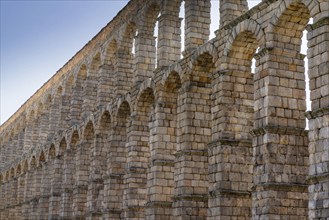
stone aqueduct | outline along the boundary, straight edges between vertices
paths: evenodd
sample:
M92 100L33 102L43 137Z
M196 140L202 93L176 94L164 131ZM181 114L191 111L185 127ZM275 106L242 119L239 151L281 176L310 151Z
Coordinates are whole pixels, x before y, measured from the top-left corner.
M185 49L181 59L181 20L178 15L182 0L131 0L125 8L26 102L10 119L1 126L0 180L1 186L0 219L329 219L329 0L264 0L250 11L246 0L220 0L220 25L215 38L209 40L210 0L185 0ZM302 32L306 29L308 42L308 73L310 80L312 110L306 113L304 62L305 55L300 53ZM256 72L251 74L251 60L256 59ZM153 36L156 20L159 28L157 39ZM309 121L309 130L305 130L305 116ZM308 24L311 17L314 24Z

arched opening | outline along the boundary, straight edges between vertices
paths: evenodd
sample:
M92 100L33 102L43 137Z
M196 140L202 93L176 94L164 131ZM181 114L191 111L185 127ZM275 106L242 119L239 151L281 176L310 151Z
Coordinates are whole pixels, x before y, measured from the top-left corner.
M101 57L99 52L97 52L97 53L92 59L92 61L89 66L87 70L87 77L83 94L84 98L83 99L83 118L87 117L90 114L94 112L97 108L97 87L99 80L99 71L101 63Z
M73 218L73 192L75 181L74 183L74 178L77 171L76 170L76 157L77 145L79 141L79 135L77 130L73 130L71 135L71 139L69 141L69 148L66 144L66 150L63 157L64 162L63 167L62 187L61 208L61 218L65 219L69 219Z
M148 174L148 194L147 217L151 219L166 219L164 218L172 219L174 215L173 203L174 201L174 177L177 148L178 134L177 128L178 92L182 85L179 74L173 71L169 75L160 91L154 109L154 123L150 124L150 137L149 141L151 154L150 157L150 171ZM163 204L160 206L157 204Z
M67 149L67 143L65 138L62 138L61 142L60 140L59 149L59 155L62 156L63 156L65 152Z
M195 218L199 217L204 218L207 216L207 211L208 203L207 199L209 183L208 180L208 144L211 140L211 112L212 102L211 98L213 70L214 65L212 56L207 52L205 52L192 61L193 68L183 76L181 82L184 93L178 93L177 120L177 135L178 137L174 179L175 183L175 187L174 216L182 216L185 218ZM193 175L198 175L197 179L193 180L194 185L189 184ZM186 207L191 207L194 211L189 211ZM198 202L191 202L196 200L197 198Z
M115 39L111 41L107 47L106 51L106 55L104 65L102 65L100 74L99 78L98 97L98 105L104 105L110 102L114 98L114 94L116 90L116 80L120 80L116 77L116 71L118 47L117 42Z
M61 200L63 171L63 161L62 157L63 153L67 147L65 138L63 138L60 142L57 154L56 155L56 150L54 145L52 145L49 151L49 155L52 160L51 159L52 166L52 170L50 178L51 189L50 189L49 210L49 215L51 219L58 219L60 215L61 204L60 203Z
M242 24L240 28L241 32L234 38L227 55L226 59L228 68L217 73L216 78L218 85L217 91L214 95L215 101L215 105L213 109L213 142L210 146L209 153L211 163L209 165L211 185L210 186L210 212L213 217L238 217L251 218L252 214L252 200L250 196L253 184L253 152L252 137L250 133L253 129L254 119L254 77L258 72L257 68L254 76L252 69L252 61L257 50L262 45L252 31L248 30L249 24ZM230 209L235 210L232 215L224 211L224 209ZM231 192L224 196L220 196L222 192ZM219 164L215 159L220 158ZM242 30L246 27L247 30ZM256 66L260 64L256 63Z
M147 78L152 77L155 68L156 62L156 39L154 35L155 33L154 29L155 29L156 20L160 12L160 8L155 2L153 4L147 7L144 12L138 28L138 35L136 36L135 47L136 52L135 55L135 63L134 78L134 82L141 82Z
M86 125L83 132L82 140L80 145L77 149L76 163L76 167L75 186L73 194L74 195L73 202L73 209L74 211L73 216L76 218L84 216L87 214L87 196L88 188L90 177L90 163L94 140L94 125L90 120Z
M125 191L125 197L127 200L124 202L125 216L135 216L139 218L145 218L145 205L147 201L147 191L149 182L147 177L150 173L150 131L154 126L154 101L155 101L152 89L148 87L141 92L137 99L136 106L136 111L128 132L128 139L126 147L128 150L128 173L127 183L129 186ZM136 201L130 200L127 198L133 198L131 197L138 198ZM140 209L135 209L137 205Z
M96 132L95 137L94 143L91 147L90 152L90 166L89 170L90 170L87 200L87 203L89 215L91 217L96 213L100 213L103 211L104 185L104 177L106 173L106 165L107 167L106 159L108 152L109 148L108 143L108 137L110 129L111 123L111 117L109 112L105 111L101 116L99 122Z
M256 103L255 124L256 131L266 128L265 134L255 133L254 131L255 139L264 140L255 144L255 151L254 183L256 187L262 184L284 184L290 187L298 185L301 186L306 184L307 170L309 165L307 147L307 134L305 131L305 112L306 108L305 95L304 55L301 54L302 33L309 20L310 14L306 6L300 1L290 1L289 3L285 2L280 3L279 8L274 18L268 34L270 44L273 49L267 52L265 59L261 57L259 65L260 75L256 72L255 83L256 87L255 92ZM286 207L285 202L295 200L288 196L283 189L279 189L271 190L274 194L268 195L269 188L266 192L257 190L253 193L254 199L253 206L260 210L266 205L269 209L281 207ZM307 211L307 187L302 187L295 195L302 199L289 214L286 213L280 217L289 218L289 215L293 215L297 218L304 218ZM261 212L253 214L253 218L263 217L268 218L272 217L271 213ZM264 205L264 200L269 201L276 198L277 204L265 203ZM288 163L291 169L283 168ZM282 196L278 199L275 194L282 194ZM295 158L292 162L290 158Z
M117 111L117 116L113 122L109 140L109 152L107 160L107 170L108 177L105 183L105 205L111 212L109 218L116 218L114 219L124 218L123 208L124 202L124 197L123 193L126 188L127 191L127 184L125 184L124 179L128 178L128 173L126 169L127 165L128 151L126 147L127 137L127 130L129 125L131 112L129 103L125 101L120 104L120 105Z

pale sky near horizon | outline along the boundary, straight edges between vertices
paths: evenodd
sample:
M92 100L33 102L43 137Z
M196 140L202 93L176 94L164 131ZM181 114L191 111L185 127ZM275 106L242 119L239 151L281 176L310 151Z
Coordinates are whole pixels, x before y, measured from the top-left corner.
M0 89L0 124L4 123L8 118L54 74L77 52L90 40L127 4L128 0L96 0L92 1L84 0L69 0L65 1L59 0L38 1L26 0L18 0L14 1L6 0L0 0L1 6L1 56L0 62L1 66ZM213 33L218 28L219 18L219 4L218 0L212 0L212 13L211 38L214 36ZM248 0L250 9L262 0Z

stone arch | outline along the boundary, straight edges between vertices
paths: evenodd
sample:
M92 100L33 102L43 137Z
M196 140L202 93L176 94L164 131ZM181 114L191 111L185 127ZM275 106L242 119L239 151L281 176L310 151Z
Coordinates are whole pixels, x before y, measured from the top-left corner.
M234 42L238 42L235 40L239 37L243 39L238 39L239 43L245 41L245 46L251 45L250 44L250 40L253 42L257 41L259 46L261 50L262 49L266 47L266 42L267 42L265 33L261 26L254 20L250 19L248 19L236 25L233 29L225 45L224 54L224 56L229 56L230 51L237 45L233 45ZM249 49L251 49L252 53L251 55L254 55L252 54L256 51L253 47Z
M134 214L139 218L145 218L145 211L144 206L147 201L147 186L151 180L147 181L150 173L150 164L151 150L150 141L152 136L151 131L154 131L154 118L155 96L151 87L145 87L146 85L150 85L150 81L144 83L138 96L137 96L134 113L132 113L133 117L128 133L128 141L126 146L128 150L128 181L133 183L133 186L126 190L126 198L134 197L139 199L137 203L141 207L140 211ZM131 208L130 201L125 201L128 207L124 207L128 213L130 212L134 212ZM130 172L137 169L139 174L137 178L129 179L134 176Z
M181 177L186 178L191 175L191 171L175 169L174 177L175 187L174 193L176 197L182 198L182 202L174 201L174 207L180 207L181 211L177 208L174 212L174 215L184 215L181 210L185 210L184 205L189 203L184 199L186 194L191 194L204 198L208 196L208 189L209 185L208 176L208 145L211 140L211 129L212 125L211 116L211 111L213 104L211 96L214 71L214 57L207 51L190 60L190 67L181 80L182 86L184 93L179 93L177 99L178 104L176 113L178 118L177 127L177 150L175 167L190 167L186 164L192 164L197 163L198 167L193 174L200 176L192 187L183 181ZM208 207L208 200L202 199L199 203L192 206L197 212L192 215L206 217L206 207ZM189 158L189 154L193 156ZM178 190L179 187L183 190Z
M326 14L322 14L327 10L320 9L320 4L319 0L284 0L286 1L281 1L269 22L269 33L272 33L275 27L278 25L279 19L286 16L288 11L293 9L293 11L295 11L295 15L293 12L292 16L295 16L297 14L295 10L295 9L298 8L299 11L303 7L304 13L307 11L307 13L306 14L299 14L301 18L311 17L315 20L313 21L316 22L322 18L320 17L326 17ZM301 22L301 24L305 21L301 20L294 20L300 22ZM285 18L289 20L289 16ZM295 28L290 26L289 26L289 28ZM328 8L327 11L329 10Z
M21 164L18 164L16 168L16 175L17 177L21 175L22 173L22 168Z
M86 140L91 140L93 139L94 131L94 123L92 119L89 119L85 126L84 125L83 134L82 138Z
M81 119L83 101L83 97L85 85L87 78L87 66L83 63L79 68L74 84L74 86L72 96L70 113L71 125L77 124Z
M143 96L141 95L145 95L145 92L148 91L148 92L152 91L151 93L153 96L154 98L154 91L153 93L155 86L155 85L154 81L150 78L149 78L143 82L139 87L139 91L137 96L137 100L138 100Z
M61 155L62 156L65 152L67 149L67 144L66 139L67 138L63 137L60 142L59 147L59 155Z
M44 152L43 149L40 153L39 157L38 161L39 159L39 164L41 164L45 162L46 162L46 157Z
M7 170L5 176L5 182L9 182L10 178L10 172L11 171Z
M157 51L155 34L154 30L157 22L157 18L160 13L160 6L158 1L150 1L144 6L143 11L140 15L138 22L138 35L136 36L135 47L135 62L134 77L133 82L141 82L148 77L152 77L154 69L155 69L157 61L156 57Z
M110 102L114 97L116 82L116 80L121 80L116 77L116 70L115 72L117 61L117 56L118 44L116 39L114 38L107 44L105 49L103 62L100 70L99 77L99 81L97 93L97 105L99 106L103 106Z
M35 169L37 165L37 161L35 156L34 154L30 160L29 165L29 170L34 170Z
M150 126L150 144L151 150L150 163L151 171L148 175L148 201L150 204L154 204L158 203L167 205L160 207L149 205L147 213L152 213L152 210L159 210L159 213L166 213L165 217L174 218L174 211L173 207L174 197L174 190L175 186L174 182L175 166L176 158L178 147L178 119L177 115L178 109L178 97L182 83L178 72L171 71L166 78L165 82L158 86L157 97L154 119L157 122L155 126ZM164 215L158 214L149 214L149 217L159 217ZM156 189L163 189L163 188L167 189L162 191Z
M26 158L22 164L22 172L25 173L28 171L28 166L29 168L28 164L28 160Z
M91 61L87 69L87 78L83 94L83 119L90 114L94 112L97 108L97 87L99 80L99 73L101 62L101 54L98 50L93 56Z
M74 183L76 173L77 171L76 163L77 154L77 150L79 142L79 134L78 130L75 125L75 127L73 127L72 131L67 138L63 138L62 141L65 140L65 144L69 144L68 145L67 148L68 148L65 152L63 158L64 162L63 167L62 185L61 204L61 217L64 218L69 219L73 217L73 192L75 181ZM66 142L67 139L67 143Z
M311 16L311 13L308 7L304 4L302 0L289 0L289 1L281 3L276 12L269 23L267 38L268 38L268 47L276 47L288 49L299 53L301 48L302 39L303 32ZM316 7L314 5L316 1L311 2L309 7ZM317 16L313 14L312 16Z
M77 144L78 144L80 139L78 138L80 137L79 133L77 129L76 130L75 128L70 136L69 141L70 139L70 149L75 150L76 150Z
M85 215L87 212L87 205L88 197L87 199L88 186L91 179L90 172L90 167L93 149L95 135L94 122L89 119L85 125L82 132L82 138L81 143L77 150L76 159L76 169L75 184L77 192L74 192L73 203L73 211L74 209L73 215L78 216ZM85 190L77 190L82 187Z
M51 144L49 149L48 150L48 160L52 160L55 159L56 155L57 155L56 152L56 148L54 144Z
M51 93L49 91L49 93L45 95L44 105L45 109L49 110L52 102L53 97Z
M102 210L103 206L104 194L104 180L103 178L106 174L107 168L106 170L107 163L106 159L108 154L109 148L109 134L111 126L111 116L109 111L105 110L106 111L101 112L101 115L98 121L97 127L95 127L95 134L93 139L93 143L91 147L89 156L90 164L89 172L90 170L89 179L90 184L88 185L87 206L88 210L98 211Z
M108 44L106 48L104 63L108 64L109 65L113 65L113 67L116 63L116 54L118 50L118 43L116 39L115 38L111 40Z
M120 100L118 107L112 122L112 128L110 133L109 144L109 151L107 161L107 173L109 177L105 182L105 207L113 211L113 215L110 216L113 218L120 218L123 213L123 191L127 185L122 184L125 178L127 178L127 170L126 170L128 154L128 149L126 148L127 136L128 129L130 120L131 110L129 102L126 100Z
M145 30L146 31L150 33L154 33L155 23L156 25L156 20L161 10L161 5L159 5L159 2L155 1L151 1L147 3L149 4L145 6L143 15L144 21L143 27Z
M169 76L173 74L174 73L178 73L178 75L181 82L182 77L183 79L182 75L184 71L183 72L183 68L180 63L176 63L172 65L168 67L168 68L163 75L162 80L161 78L161 83L163 86L166 82Z
M10 170L10 179L12 180L16 177L15 174L15 169L13 166Z
M124 30L122 34L123 36L120 38L122 39L120 43L120 50L124 51L126 54L130 54L134 53L133 49L134 45L134 38L136 35L137 28L135 23L132 21L130 21L125 24Z

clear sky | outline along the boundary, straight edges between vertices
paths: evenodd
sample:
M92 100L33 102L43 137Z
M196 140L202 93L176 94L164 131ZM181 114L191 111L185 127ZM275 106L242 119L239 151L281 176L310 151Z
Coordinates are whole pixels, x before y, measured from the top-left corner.
M1 8L1 65L0 123L4 122L31 96L59 69L96 34L127 4L128 0L110 0L104 1L70 0L49 0L45 1L37 0L33 1L25 0L0 0ZM212 21L211 34L218 28L219 6L218 0L212 0ZM248 0L250 8L257 4L262 0Z
M59 69L79 50L94 36L127 4L128 0L94 1L29 1L25 0L19 1L7 1L1 0L1 88L1 109L0 124L5 121Z

